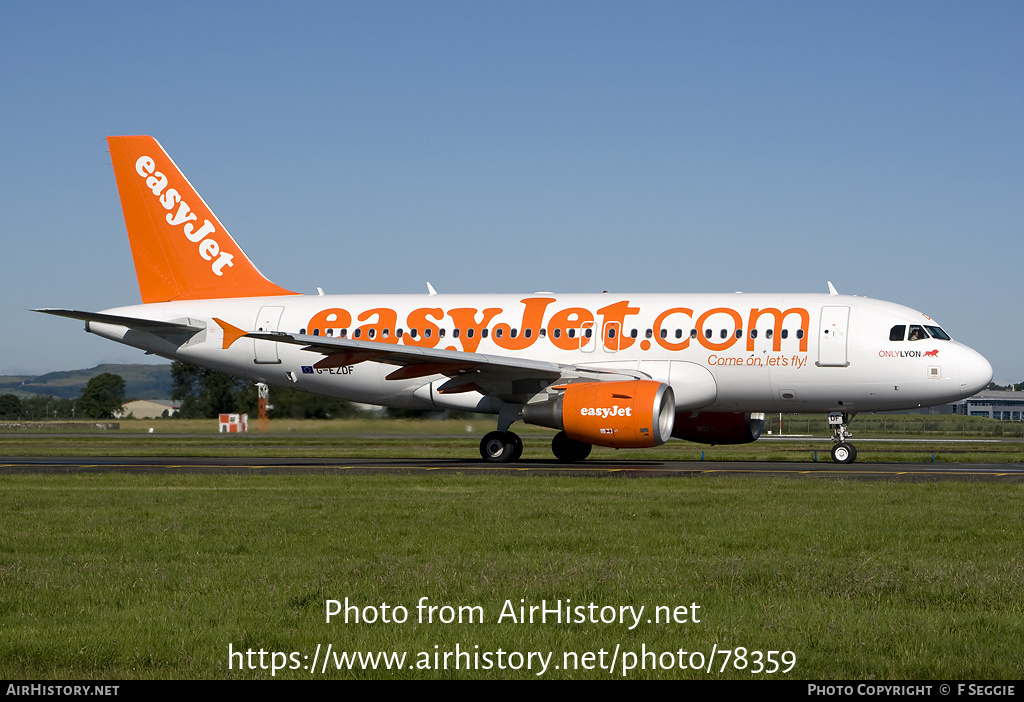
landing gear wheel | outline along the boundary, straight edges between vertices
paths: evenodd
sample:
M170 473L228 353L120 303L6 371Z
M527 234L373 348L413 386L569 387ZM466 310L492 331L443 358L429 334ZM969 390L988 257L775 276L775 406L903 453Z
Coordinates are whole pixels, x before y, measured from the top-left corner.
M518 461L521 457L524 447L521 438L516 434L512 432L506 432L507 436L511 437L513 448L513 452L511 460L513 462Z
M851 464L856 460L857 452L853 445L843 442L833 446L831 453L833 462L841 464Z
M520 437L512 432L493 431L485 435L480 442L480 450L481 456L485 461L495 463L505 463L517 460L522 455L523 447Z
M552 451L558 461L562 463L570 463L585 460L591 452L592 446L584 442L580 442L569 438L564 431L561 431L554 436L552 443Z

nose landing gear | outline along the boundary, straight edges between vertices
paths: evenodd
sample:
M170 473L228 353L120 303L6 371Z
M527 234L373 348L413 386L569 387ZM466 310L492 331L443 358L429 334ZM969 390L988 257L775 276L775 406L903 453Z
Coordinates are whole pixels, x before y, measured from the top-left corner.
M851 464L856 460L857 454L856 448L846 440L852 436L847 427L849 422L853 417L853 413L833 412L829 414L829 423L834 432L833 441L835 442L831 452L833 462L841 464Z

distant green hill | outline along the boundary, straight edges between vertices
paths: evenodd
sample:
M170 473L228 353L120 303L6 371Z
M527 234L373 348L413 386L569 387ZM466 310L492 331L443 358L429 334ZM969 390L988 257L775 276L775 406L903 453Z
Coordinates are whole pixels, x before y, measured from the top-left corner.
M53 372L37 376L0 376L0 394L13 394L23 398L39 395L46 395L62 398L70 399L79 397L87 382L92 378L103 373L112 373L124 378L126 385L126 396L131 399L170 399L172 387L170 364L151 365L147 364L102 364L90 369Z

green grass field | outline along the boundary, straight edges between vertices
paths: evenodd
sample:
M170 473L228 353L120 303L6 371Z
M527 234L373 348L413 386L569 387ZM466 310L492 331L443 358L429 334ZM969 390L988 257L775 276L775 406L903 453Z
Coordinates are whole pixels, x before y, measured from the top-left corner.
M1024 637L1021 483L860 481L717 477L627 480L606 478L475 474L361 475L339 472L307 475L3 475L0 535L0 676L6 678L216 678L553 678L1020 679L1024 673L1020 642ZM0 435L0 449L9 455L30 450L21 440L76 450L89 439L97 453L121 446L146 450L285 452L313 443L316 451L348 452L347 440L304 426L263 437L183 435L75 436L13 433ZM475 451L476 437L452 422L451 431L422 426L412 439L365 438L365 427L350 432L360 451L400 452ZM498 620L504 608L543 602L582 607L583 622ZM378 621L325 621L326 601L347 599ZM353 652L405 654L401 671L387 670L382 659L343 664L340 655ZM434 621L422 620L417 605L425 597ZM395 617L405 611L405 621L383 623L382 605ZM545 434L537 434L533 450L546 453ZM688 621L647 621L684 613Z

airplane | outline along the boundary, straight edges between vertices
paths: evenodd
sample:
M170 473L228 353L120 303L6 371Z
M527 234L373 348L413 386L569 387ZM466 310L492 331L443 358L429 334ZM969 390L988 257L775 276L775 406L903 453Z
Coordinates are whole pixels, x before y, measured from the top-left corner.
M47 308L36 311L85 321L85 331L167 358L205 367L257 382L364 403L400 408L461 410L497 415L497 427L480 440L480 456L487 462L504 463L520 459L524 443L510 428L516 421L556 429L551 448L559 462L584 461L593 446L636 448L658 446L673 438L710 444L750 443L762 435L765 412L827 413L833 432L832 460L843 465L857 459L847 426L856 413L916 408L957 401L988 386L993 368L981 354L954 340L927 315L894 303L838 293L830 281L828 294L557 294L486 295L438 294L428 282L426 295L302 295L273 284L253 264L161 146L151 136L115 136L108 143L143 303L96 312Z

